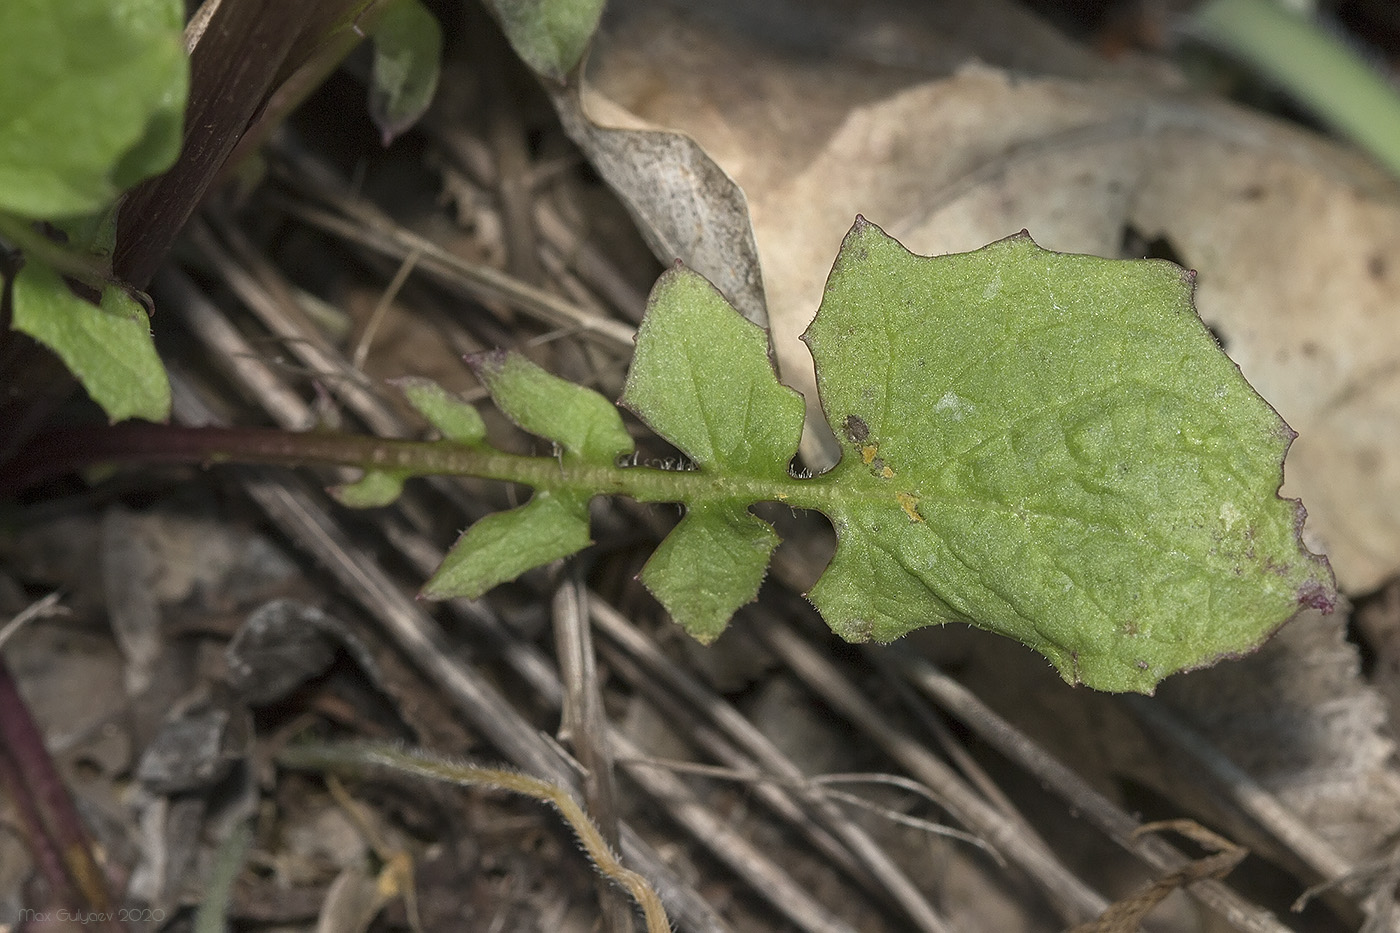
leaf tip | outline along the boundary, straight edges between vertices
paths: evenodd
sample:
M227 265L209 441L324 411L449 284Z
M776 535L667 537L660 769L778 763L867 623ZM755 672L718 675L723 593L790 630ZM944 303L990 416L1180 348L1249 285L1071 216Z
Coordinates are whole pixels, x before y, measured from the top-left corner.
M1327 581L1315 579L1306 580L1299 588L1297 598L1300 607L1315 609L1325 614L1331 614L1337 607L1337 592L1335 586ZM1325 568L1330 577L1332 573L1327 557L1318 555L1318 559Z
M463 359L479 379L499 374L505 367L510 351L498 348L464 355Z

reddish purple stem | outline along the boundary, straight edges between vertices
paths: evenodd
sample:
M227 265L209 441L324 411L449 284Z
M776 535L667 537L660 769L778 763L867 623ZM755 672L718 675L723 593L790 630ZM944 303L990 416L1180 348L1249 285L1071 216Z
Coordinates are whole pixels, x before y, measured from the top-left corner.
M0 660L0 782L15 801L30 837L31 849L57 895L69 901L69 907L99 918L96 929L125 933L127 926L116 919L104 876L93 855L92 840L45 745L42 736L7 666Z

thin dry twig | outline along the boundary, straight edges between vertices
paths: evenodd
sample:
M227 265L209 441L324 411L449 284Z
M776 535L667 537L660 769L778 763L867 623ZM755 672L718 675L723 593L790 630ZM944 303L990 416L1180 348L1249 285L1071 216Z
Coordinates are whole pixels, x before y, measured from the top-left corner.
M637 692L632 702L648 702L663 722L668 723L671 735L731 769L745 772L754 770L754 759L748 756L720 729L698 717L683 699L644 671L636 661L613 645L604 643L602 653L615 674ZM842 843L789 794L777 785L757 784L752 795L776 816L798 831L811 851L821 856L878 895L886 895L875 879Z
M401 226L365 201L352 201L301 173L294 183L299 192L311 185L323 199L331 199L339 211L318 207L305 201L284 196L276 199L289 213L312 226L399 262L416 249L422 256L420 268L446 286L471 297L504 301L524 312L554 326L573 327L618 349L630 352L636 329L623 323L591 313L493 267L467 261Z
M691 733L705 744L707 751L736 769L753 769L799 784L806 775L748 720L719 696L676 667L654 643L620 613L601 600L591 602L593 622L606 637L640 665L676 699L676 707L704 717L728 739L722 743L708 740L710 731L692 726ZM932 933L948 928L944 920L890 856L867 833L816 794L806 793L799 795L809 817L802 819L804 811L787 798L775 799L765 787L759 793L777 811L805 833L838 864L860 878L866 877L904 911L917 928ZM631 678L635 686L640 686L639 678Z
M218 238L206 224L192 225L189 238L237 297L333 394L362 420L368 428L379 436L400 437L406 434L402 421L358 369L312 326L294 300L290 289L277 271L246 239L236 227L228 224L221 228Z
M1248 854L1248 850L1210 831L1191 820L1181 819L1155 822L1143 825L1136 832L1137 836L1168 830L1175 831L1211 850L1213 854L1192 861L1156 879L1132 894L1114 903L1096 920L1073 928L1069 933L1136 933L1147 914L1170 894L1195 882L1208 878L1220 879L1234 869Z
M0 630L0 652L8 641L26 625L38 619L69 615L72 611L60 603L60 592L54 591L27 606L8 621Z
M1190 859L1157 835L1138 835L1142 824L1120 809L1026 735L990 709L972 693L923 659L890 655L912 684L998 751L1027 770L1108 837L1159 872L1177 871ZM1269 912L1249 902L1218 881L1203 880L1187 888L1189 894L1213 910L1238 929L1250 933L1288 933L1288 929Z
M595 824L610 848L617 847L619 818L612 760L607 745L608 725L603 713L601 692L587 611L588 594L581 585L566 576L557 587L553 601L556 648L564 690L560 737L569 744L583 768L584 800ZM617 900L611 887L600 890L600 903L607 928L615 933L631 933L631 917L624 904Z
M1126 697L1126 704L1136 717L1158 737L1190 756L1221 786L1228 798L1250 815L1260 826L1313 869L1325 880L1347 876L1356 868L1320 836L1228 757L1161 703L1142 698Z
M891 676L887 679L892 683L906 706L913 711L938 742L943 751L975 788L1008 818L1022 823L1022 831L1045 844L1033 827L1025 820L1012 802L989 775L977 763L964 745L955 739L951 732L902 677ZM892 676L895 670L888 660L888 653L874 646L866 645L864 653L868 661Z
M953 817L1001 852L1042 889L1067 922L1078 923L1100 915L1109 903L1064 866L1052 852L1022 836L1018 826L977 795L951 768L927 751L921 743L895 728L837 668L783 622L769 615L752 631L762 643L784 660L805 683L832 707L942 799Z
M351 355L351 364L357 370L363 370L376 335L404 284L416 266L421 254L416 250L411 252L403 259L391 280L381 294Z
M1395 930L1400 924L1400 913L1396 909L1396 890L1400 883L1400 845L1396 845L1385 855L1355 868L1351 873L1313 885L1303 892L1290 907L1294 912L1301 912L1312 899L1335 888L1355 893L1361 900L1367 916L1358 933L1381 933Z
M640 323L646 302L646 295L634 288L608 258L586 238L575 231L548 200L541 198L535 203L535 221L542 238L566 267L572 269L586 285L610 304L626 320L634 324Z
M812 933L854 933L853 928L817 901L785 871L731 827L674 775L641 766L626 766L629 777L656 798L670 802L672 815L696 837L708 841L713 855L761 893L775 909L800 929ZM615 730L610 736L617 760L637 760L644 757L639 748Z
M909 815L850 793L835 790L830 786L838 783L885 785L899 788L941 806L935 794L927 787L900 775L873 773L818 774L801 781L788 780L762 773L680 760L650 757L625 762L660 768L677 773L686 773L749 785L770 784L793 790L816 791L826 799L837 801L871 812L886 820L936 835L959 840L979 848L1004 868L1007 863L1003 857L978 837L942 824Z

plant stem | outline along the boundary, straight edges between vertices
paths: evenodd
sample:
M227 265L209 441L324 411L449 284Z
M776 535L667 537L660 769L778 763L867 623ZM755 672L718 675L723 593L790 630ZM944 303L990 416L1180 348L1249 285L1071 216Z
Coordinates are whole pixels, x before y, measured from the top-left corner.
M218 848L210 874L205 886L205 893L195 913L194 926L195 933L224 933L228 928L228 913L235 881L242 870L253 841L253 826L249 821L239 823Z
M7 666L0 660L0 781L19 804L21 815L37 858L57 893L67 898L69 907L96 915L98 929L122 933L127 926L116 918L104 873L93 856L93 842L44 743L42 735Z
M45 236L34 227L32 222L23 218L0 212L0 237L17 247L30 259L48 265L60 274L98 288L116 281L107 262L95 256L67 248Z
M249 463L283 466L340 466L410 475L466 476L524 484L536 489L577 496L620 495L644 502L682 502L692 506L713 502L776 501L798 508L825 510L831 504L831 489L822 481L724 476L698 471L583 464L553 457L532 457L444 441L413 441L315 432L297 433L265 428L187 428L132 421L108 427L69 430L41 436L0 470L0 496L75 470L105 463Z

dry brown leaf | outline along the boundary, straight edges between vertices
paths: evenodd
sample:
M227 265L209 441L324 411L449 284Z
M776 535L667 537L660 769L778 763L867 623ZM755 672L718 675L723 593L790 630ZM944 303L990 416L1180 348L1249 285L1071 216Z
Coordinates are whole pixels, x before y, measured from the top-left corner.
M719 286L743 315L761 326L767 326L763 286L745 196L733 179L688 135L649 125L585 89L569 88L554 93L554 102L566 132L588 155L597 170L631 212L649 246L664 263L679 258Z
M1400 569L1400 357L1395 320L1396 270L1389 258L1400 253L1400 189L1360 156L1316 137L1218 102L1188 98L1136 73L1116 81L1056 49L1040 78L975 63L967 47L952 45L969 63L949 74L949 48L922 71L898 53L900 24L873 13L855 19L844 46L818 55L765 45L653 6L614 14L590 61L589 79L597 91L636 120L686 133L747 195L776 352L786 380L807 395L810 413L818 415L810 358L797 339L818 306L827 269L857 211L923 254L970 249L1026 228L1047 248L1119 256L1128 229L1167 239L1184 262L1200 271L1199 308L1245 373L1302 436L1290 455L1287 494L1304 497L1311 511L1309 530L1329 552L1344 588L1365 591ZM813 434L803 449L815 465L829 459L828 440Z

